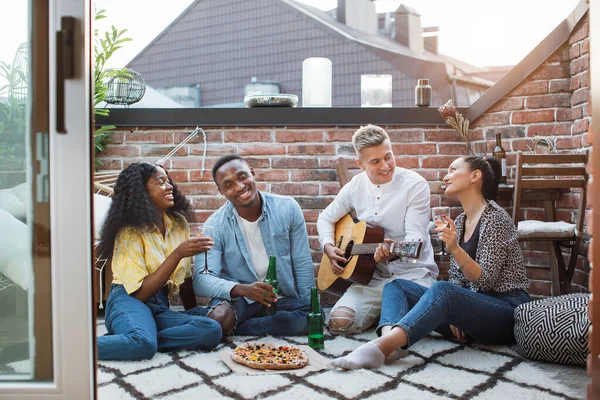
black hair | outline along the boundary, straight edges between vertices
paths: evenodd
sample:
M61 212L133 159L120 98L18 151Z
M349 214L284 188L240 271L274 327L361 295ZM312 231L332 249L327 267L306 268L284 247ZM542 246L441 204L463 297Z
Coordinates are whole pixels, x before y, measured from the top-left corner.
M218 183L216 179L216 174L221 167L225 164L231 161L235 160L239 160L246 164L248 163L240 156L236 154L231 154L223 156L216 161L212 168L212 176L214 181L217 185L218 187Z
M157 222L161 216L151 200L146 188L147 181L156 173L158 167L164 167L146 162L139 162L130 165L121 172L117 179L114 189L111 205L107 213L100 235L100 241L97 253L107 257L112 253L116 236L121 229L126 227L143 228L152 228ZM169 183L173 186L174 206L166 210L167 214L175 217L179 214L184 216L190 222L194 220L193 212L190 203L178 189L166 171Z
M471 171L478 170L482 171L482 194L486 200L496 200L498 192L498 187L501 177L501 166L499 162L495 157L483 158L476 156L470 156L463 159L469 166Z

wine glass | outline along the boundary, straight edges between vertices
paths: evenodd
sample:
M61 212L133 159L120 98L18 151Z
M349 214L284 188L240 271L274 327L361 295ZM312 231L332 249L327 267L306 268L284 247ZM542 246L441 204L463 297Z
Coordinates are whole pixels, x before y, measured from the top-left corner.
M204 224L206 225L202 225L200 231L200 235L203 237L213 238L215 230L214 226ZM205 265L202 274L206 274L210 273L208 266L208 251L204 252L205 261Z
M449 217L450 213L450 208L445 206L438 207L432 207L432 216L434 224L439 228L448 226L448 224L444 217L445 216ZM445 244L443 240L441 240L441 255L448 255L445 249Z

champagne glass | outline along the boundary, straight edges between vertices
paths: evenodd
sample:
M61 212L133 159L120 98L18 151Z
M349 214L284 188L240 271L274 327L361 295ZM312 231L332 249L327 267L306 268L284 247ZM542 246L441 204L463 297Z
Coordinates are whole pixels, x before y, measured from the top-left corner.
M200 234L203 237L213 238L215 229L214 226L205 224L201 227ZM204 252L205 261L205 265L202 274L206 274L210 273L208 266L208 251Z
M445 216L449 217L450 212L450 208L445 206L438 207L432 207L432 217L435 224L437 228L446 227L448 224L444 217ZM448 255L445 249L445 244L443 240L441 240L441 255Z

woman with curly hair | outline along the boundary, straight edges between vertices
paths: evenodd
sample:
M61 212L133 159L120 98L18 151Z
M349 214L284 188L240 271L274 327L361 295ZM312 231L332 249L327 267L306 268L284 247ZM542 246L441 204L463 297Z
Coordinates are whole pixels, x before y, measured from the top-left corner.
M514 309L519 305L529 301L527 290L529 282L526 276L523 256L517 240L517 230L511 218L506 211L495 202L501 173L498 161L494 158L484 159L480 157L471 156L458 158L450 166L444 179L446 195L459 201L464 211L455 221L444 215L447 225L436 229L451 255L450 281L439 281L429 288L410 281L399 279L389 282L384 288L382 296L382 311L377 332L382 337L361 346L346 356L333 360L332 365L346 369L371 368L395 361L407 354L406 349L434 330L448 337L452 337L461 342L473 340L486 344L514 344Z
M169 296L178 291L190 270L191 256L208 251L212 244L212 238L190 237L190 230L187 220L192 218L191 206L162 167L145 162L129 165L119 176L115 185L113 199L102 229L98 249L100 254L112 255L113 282L107 302L105 323L108 334L98 338L98 358L102 360L136 360L152 358L157 351L174 351L182 349L212 349L218 345L222 337L222 329L218 322L206 317L206 309L199 307L183 312L176 312L169 309Z

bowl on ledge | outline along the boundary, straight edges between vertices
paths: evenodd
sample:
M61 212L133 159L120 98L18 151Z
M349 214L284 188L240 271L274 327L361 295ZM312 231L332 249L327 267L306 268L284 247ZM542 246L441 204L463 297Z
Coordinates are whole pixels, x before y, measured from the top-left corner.
M298 96L291 94L261 94L259 95L251 95L245 96L244 101L245 107L297 107L298 101Z

